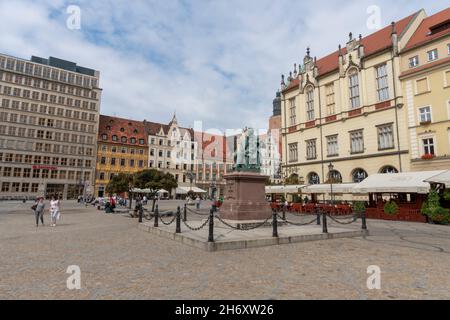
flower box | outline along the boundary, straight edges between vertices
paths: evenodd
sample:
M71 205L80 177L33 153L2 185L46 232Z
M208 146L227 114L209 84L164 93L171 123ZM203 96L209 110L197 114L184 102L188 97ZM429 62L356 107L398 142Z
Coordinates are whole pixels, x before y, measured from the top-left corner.
M421 159L426 160L431 160L435 158L435 155L431 154L426 154L422 155Z

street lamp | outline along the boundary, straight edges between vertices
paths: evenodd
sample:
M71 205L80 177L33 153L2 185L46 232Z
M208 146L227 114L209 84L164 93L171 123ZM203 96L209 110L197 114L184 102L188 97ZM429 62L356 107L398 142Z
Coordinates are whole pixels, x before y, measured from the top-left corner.
M333 193L333 176L332 174L334 169L334 165L330 162L328 166L329 172L330 190L331 203L332 205L334 204Z

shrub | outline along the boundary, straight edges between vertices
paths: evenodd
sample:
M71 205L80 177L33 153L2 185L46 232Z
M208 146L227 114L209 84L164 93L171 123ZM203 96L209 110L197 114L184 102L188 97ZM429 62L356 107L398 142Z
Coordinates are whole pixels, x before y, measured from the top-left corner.
M384 207L384 211L386 214L393 215L397 214L398 210L399 210L398 205L393 201L391 200L387 202L386 203Z
M450 223L450 215L448 210L440 206L440 200L438 192L434 190L431 190L426 200L423 204L421 210L422 214L426 215L429 219L436 223L442 224L446 224Z
M360 201L358 201L354 203L353 207L353 211L356 212L364 212L365 210L365 206L364 202Z
M450 189L446 189L444 192L443 197L444 200L449 201L450 201Z

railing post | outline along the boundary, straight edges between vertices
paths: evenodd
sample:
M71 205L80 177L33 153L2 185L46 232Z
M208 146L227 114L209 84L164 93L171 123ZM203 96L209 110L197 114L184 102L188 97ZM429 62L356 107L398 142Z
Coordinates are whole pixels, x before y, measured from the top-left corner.
M139 206L138 204L139 216L139 223L142 223L143 221L143 207L141 203Z
M183 221L186 222L187 220L187 205L185 202L184 206L183 217Z
M327 218L326 213L324 210L322 219L323 229L323 233L328 233L327 222Z
M286 207L283 203L282 212L283 221L284 220L286 220Z
M273 229L273 237L278 237L278 230L277 226L278 228L277 216L277 212L275 211L273 211L273 223L272 221Z
M362 228L363 230L367 230L366 217L366 212L364 211L361 212L362 224Z
M317 221L317 225L321 226L320 225L321 223L320 212L320 208L318 208L316 209Z
M213 241L214 243L214 210L213 207L210 211L209 222L209 229L208 242L212 243Z
M178 206L176 216L176 233L181 233L181 213L180 206Z
M154 227L158 227L159 215L159 207L160 206L156 205L154 216Z

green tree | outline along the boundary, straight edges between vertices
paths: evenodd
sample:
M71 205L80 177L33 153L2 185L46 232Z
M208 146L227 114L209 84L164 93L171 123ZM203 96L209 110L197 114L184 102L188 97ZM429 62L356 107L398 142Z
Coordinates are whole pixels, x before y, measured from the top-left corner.
M150 195L153 199L152 211L154 211L157 191L161 189L166 189L171 194L172 189L177 188L178 184L175 178L172 174L159 171L155 169L147 169L142 171L135 173L134 178L134 187L142 189L150 189Z
M113 177L109 182L106 187L106 193L109 194L118 194L129 191L130 185L132 183L133 179L133 175L125 173L120 173L118 174L113 176Z

